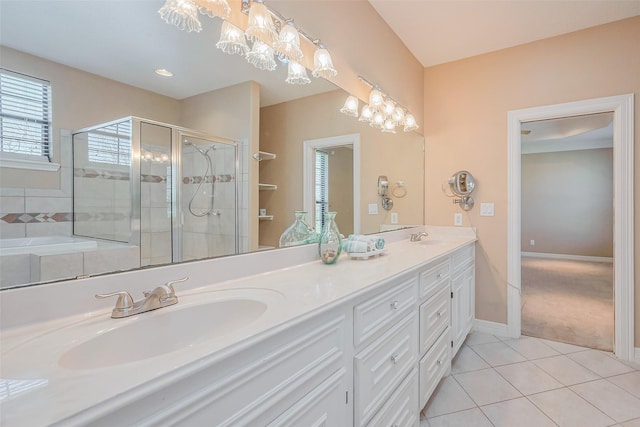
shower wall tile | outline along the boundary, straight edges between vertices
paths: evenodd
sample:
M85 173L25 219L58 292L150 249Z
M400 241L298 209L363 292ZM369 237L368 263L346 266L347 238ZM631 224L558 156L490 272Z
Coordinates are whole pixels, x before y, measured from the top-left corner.
M151 233L146 232L142 232L140 236L141 238L141 243L140 254L141 258L146 259L150 259L151 255Z
M26 224L22 223L16 223L18 224L10 223L6 223L0 220L0 239L17 238L21 238L26 237Z
M40 197L25 197L25 206L26 212L39 212L43 213L60 212L72 212L72 202L71 198Z
M0 289L15 285L27 283L31 282L30 254L22 254L18 255L0 256L0 269L2 273L0 276Z
M151 258L154 258L168 256L170 257L171 253L171 234L170 230L165 232L153 232L151 235Z
M159 265L168 264L172 261L170 256L160 256L162 257L157 257L151 258L150 263L146 265Z
M128 270L140 267L140 248L136 246L131 247L117 248L106 250L89 251L84 253L83 262L83 266L84 274L96 274L108 272Z
M73 278L83 274L83 252L78 252L80 253L41 256L31 255L31 281L47 281L65 278Z
M25 207L25 197L9 196L0 196L0 217L2 214L15 213L22 213L26 212Z
M141 208L147 208L151 206L151 183L147 182L141 182L140 188L141 202Z
M149 231L155 232L170 231L171 227L171 223L168 212L167 207L163 208L150 208L150 227Z
M3 197L24 197L25 195L25 189L23 188L16 188L0 187L0 196Z
M70 236L72 233L72 222L62 222L58 223L30 223L26 224L26 237L60 236Z
M152 231L151 222L151 209L149 208L142 208L141 211L141 222L140 227L142 232L145 233L149 233Z

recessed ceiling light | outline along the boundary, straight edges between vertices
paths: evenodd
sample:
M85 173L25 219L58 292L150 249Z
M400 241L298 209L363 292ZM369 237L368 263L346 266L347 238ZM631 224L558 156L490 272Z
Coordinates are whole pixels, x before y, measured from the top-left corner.
M154 70L155 73L161 76L168 77L172 77L173 75L173 73L163 68L159 68Z

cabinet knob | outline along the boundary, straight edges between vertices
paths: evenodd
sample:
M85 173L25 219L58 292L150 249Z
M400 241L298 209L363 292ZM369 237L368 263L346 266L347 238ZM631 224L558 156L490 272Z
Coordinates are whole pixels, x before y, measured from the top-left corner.
M441 279L443 277L443 273L438 273L437 276L438 279Z
M436 313L438 317L442 317L443 314L442 311L439 311Z
M391 358L390 359L393 364L397 364L397 362L399 357L400 356L396 354L396 355L391 356Z
M437 364L440 365L442 365L443 362L440 358L438 361L437 359Z
M395 300L391 302L391 308L394 309L398 309L399 305L399 301L397 300Z

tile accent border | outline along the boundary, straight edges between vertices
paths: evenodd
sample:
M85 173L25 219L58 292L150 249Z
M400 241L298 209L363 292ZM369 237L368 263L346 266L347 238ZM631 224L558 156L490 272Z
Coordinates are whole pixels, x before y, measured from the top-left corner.
M0 216L0 221L10 224L47 223L52 223L69 222L73 220L73 214L70 212L64 212L54 213L48 212L46 213L6 213Z

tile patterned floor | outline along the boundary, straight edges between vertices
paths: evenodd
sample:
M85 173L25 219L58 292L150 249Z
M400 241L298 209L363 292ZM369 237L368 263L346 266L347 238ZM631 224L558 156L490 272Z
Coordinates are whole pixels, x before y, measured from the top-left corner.
M548 426L573 427L640 427L640 365L617 360L611 353L526 336L515 340L475 332L470 334L453 362L451 375L443 379L427 405L420 427L544 427Z

